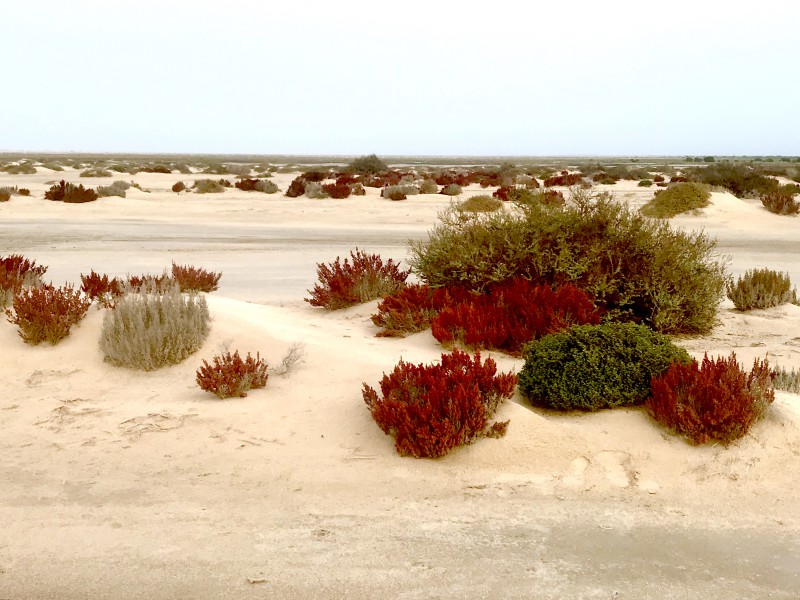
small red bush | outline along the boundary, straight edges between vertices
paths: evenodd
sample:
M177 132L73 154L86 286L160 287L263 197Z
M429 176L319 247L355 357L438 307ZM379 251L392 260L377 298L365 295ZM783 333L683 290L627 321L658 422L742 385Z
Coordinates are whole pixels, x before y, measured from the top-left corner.
M324 171L312 171L314 170L305 172L302 176L305 181L310 182L322 182L330 176L330 172Z
M238 189L242 191L254 191L259 181L258 179L245 178L239 180L235 182L234 186Z
M4 271L10 275L21 279L28 275L37 279L42 277L47 270L47 266L37 265L35 260L30 260L22 255L17 254L13 254L4 257L0 257L0 271Z
M776 191L765 194L760 198L763 206L773 213L781 215L791 215L800 213L800 203L794 200L794 194L781 191Z
M106 274L101 275L92 270L89 275L80 275L82 283L81 290L91 301L97 301L102 306L109 307L113 307L116 299L122 295L122 282L115 277L110 279Z
M44 286L22 289L15 294L13 302L13 309L6 309L6 315L9 322L19 327L19 334L25 343L33 345L46 341L54 345L69 334L71 326L81 321L92 302L79 291L75 291L70 284L57 289L51 285Z
M688 182L690 180L686 177L682 176L672 176L670 179L670 183Z
M338 173L334 182L338 185L350 185L360 182L360 177L347 173Z
M523 279L517 279L510 282L494 286L485 294L469 295L460 302L444 306L431 323L432 334L442 344L460 343L472 348L498 349L517 356L525 344L544 335L561 331L575 325L600 323L600 315L588 294L572 285L566 285L555 290L545 285L534 285Z
M494 192L493 192L492 196L497 198L505 202L509 201L509 196L513 188L510 186L501 186Z
M405 286L393 294L385 297L377 306L378 312L371 316L372 323L384 329L376 335L380 337L402 337L410 333L421 331L429 327L432 319L436 316L437 312L434 306L434 292L426 285L415 284Z
M328 264L318 263L317 272L319 283L310 291L311 297L304 300L314 306L322 307L332 310L343 308L391 294L403 286L410 272L400 270L398 265L390 258L385 264L379 255L366 253L357 249L350 252L350 259L345 258L343 264L338 256L335 262Z
M306 180L301 176L294 179L290 184L285 194L286 197L292 198L301 197L305 192Z
M172 262L172 277L179 285L181 292L212 292L218 289L218 283L223 273L209 272L204 269L186 265L187 266L178 265Z
M70 183L66 183L64 179L57 184L52 186L49 190L45 192L45 199L56 201L62 201L66 203L82 203L94 201L98 199L98 195L94 190L85 188L81 183L77 185Z
M726 443L743 437L774 400L774 394L768 362L756 360L749 374L741 370L733 352L729 358L709 359L706 354L700 366L695 360L688 364L674 364L661 376L651 380L651 395L646 401L647 409L656 421L685 436L694 444L702 444L714 439Z
M268 366L258 353L254 359L249 353L245 359L241 358L237 350L233 354L226 352L219 356L213 357L213 366L205 360L196 373L196 381L201 389L212 392L222 399L230 397L245 397L250 389L265 388L268 377Z
M331 183L322 186L322 188L331 198L336 199L344 199L349 197L352 191L351 186L347 184Z
M177 181L171 188L173 192L178 193L183 191L186 190L186 185L181 181Z
M655 175L652 180L656 183L664 182L665 181L665 177L661 175Z
M544 180L544 187L563 186L572 186L582 182L582 176L579 174L569 174L566 172L562 171L562 175L550 177Z
M490 424L499 404L512 396L518 379L511 373L497 375L496 363L490 358L482 362L479 353L473 357L457 350L450 354L442 354L440 365L411 365L401 360L392 373L383 377L380 383L381 396L364 382L362 392L364 400L378 426L386 433L394 436L396 449L402 456L440 458L457 446L471 443L481 437L499 437L505 433L508 422Z

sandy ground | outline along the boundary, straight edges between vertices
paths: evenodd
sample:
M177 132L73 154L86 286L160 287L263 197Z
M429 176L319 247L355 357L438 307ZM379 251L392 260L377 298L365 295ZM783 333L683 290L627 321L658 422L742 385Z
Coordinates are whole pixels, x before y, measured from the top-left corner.
M76 282L92 268L112 274L159 272L173 260L224 272L220 290L207 296L214 323L204 348L182 364L147 374L105 365L97 345L104 314L96 309L56 347L26 347L8 322L0 322L0 478L0 598L479 598L798 598L800 586L800 397L780 391L770 413L746 438L731 446L693 447L659 429L641 409L564 416L532 409L519 397L501 409L511 424L506 438L482 441L436 461L397 457L391 440L373 424L360 396L361 382L373 384L402 357L409 362L434 361L442 351L428 331L400 340L376 338L370 318L375 302L328 314L301 301L315 279L315 265L358 247L404 260L407 239L423 237L448 199L422 195L397 204L370 196L342 201L296 200L230 191L212 197L169 193L179 174L134 176L151 194L130 190L126 199L110 198L86 205L62 205L41 200L47 182L63 175L43 172L35 176L0 176L0 185L25 185L34 193L0 205L0 254L19 252L50 266L49 277ZM673 221L679 227L702 228L718 237L734 274L759 265L788 271L799 282L797 219L773 216L754 203L715 193L711 208ZM743 363L761 355L787 367L800 366L800 306L740 314L725 302L718 327L707 337L680 341L695 355L736 351ZM297 341L305 347L305 362L243 399L219 401L194 385L194 370L223 347L264 354L273 365ZM653 193L631 182L612 186L619 198L641 205ZM503 370L520 369L521 361L493 354ZM292 175L281 175L277 181L284 190Z

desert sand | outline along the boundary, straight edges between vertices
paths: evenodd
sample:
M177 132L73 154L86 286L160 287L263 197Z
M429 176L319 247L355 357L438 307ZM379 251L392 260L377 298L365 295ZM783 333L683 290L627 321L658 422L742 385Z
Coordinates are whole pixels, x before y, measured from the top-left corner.
M362 381L373 385L399 361L433 362L443 350L428 331L402 339L377 338L370 318L375 302L332 313L309 306L302 298L315 282L315 267L357 247L404 261L407 239L424 237L450 199L425 194L394 203L369 195L345 200L294 199L228 190L222 195L173 194L172 183L199 177L153 174L126 175L148 189L79 206L43 201L47 180L79 177L42 170L34 176L0 176L0 185L26 185L33 195L0 204L0 254L21 253L50 267L47 279L76 282L91 269L115 275L160 271L173 261L224 272L219 290L207 296L213 322L204 348L181 364L145 374L104 364L98 345L104 311L95 308L58 346L26 347L10 323L0 323L0 599L256 598L798 598L800 586L800 396L779 391L767 416L736 444L693 447L655 425L641 408L564 416L532 408L519 395L502 407L498 417L511 420L506 438L482 440L436 461L402 458L372 420L361 398ZM753 202L714 192L710 208L672 220L676 227L701 228L717 237L735 275L758 265L786 271L800 282L798 218L774 216ZM747 367L757 355L786 367L800 367L800 306L738 313L726 299L711 335L678 340L694 355L735 353ZM274 365L293 343L302 343L306 360L244 398L221 401L197 387L193 376L200 363L225 348L262 354ZM643 205L654 193L626 181L611 187L619 200ZM520 370L523 361L486 352L505 370ZM282 174L275 179L284 190L294 175Z

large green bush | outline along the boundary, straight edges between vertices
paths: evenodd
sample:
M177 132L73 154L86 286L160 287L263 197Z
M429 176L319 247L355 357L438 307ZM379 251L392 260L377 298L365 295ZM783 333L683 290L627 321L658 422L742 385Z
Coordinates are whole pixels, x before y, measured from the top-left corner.
M652 200L640 208L641 212L647 216L659 218L670 218L687 211L699 209L709 205L710 193L706 185L690 182L678 183L656 192Z
M533 404L559 410L591 410L640 404L649 396L651 379L664 373L673 362L688 363L690 358L686 351L674 345L667 336L652 331L644 326L628 323L576 326L564 332L545 336L527 346L525 353L525 364L519 375L519 389Z
M458 286L482 292L491 285L519 277L550 285L574 284L596 298L597 305L605 311L605 320L641 322L662 333L705 333L713 327L725 284L724 264L715 252L716 241L701 232L686 232L672 229L668 222L648 218L604 195L592 196L579 189L566 207L550 206L540 202L517 204L517 212L466 213L453 208L446 210L426 240L410 243L411 268L423 281L433 287Z
M366 156L362 156L355 159L348 165L349 169L357 173L368 174L372 174L388 170L388 165L374 154Z
M788 273L781 273L765 268L748 271L734 282L731 278L726 285L726 294L738 310L745 311L756 309L764 309L790 303L798 304L796 289L792 287Z
M103 324L100 346L106 360L113 365L149 371L168 365L177 364L199 349L208 334L210 317L205 298L199 295L183 295L176 283L166 288L147 284L137 289L129 289L116 301L115 308L106 313Z

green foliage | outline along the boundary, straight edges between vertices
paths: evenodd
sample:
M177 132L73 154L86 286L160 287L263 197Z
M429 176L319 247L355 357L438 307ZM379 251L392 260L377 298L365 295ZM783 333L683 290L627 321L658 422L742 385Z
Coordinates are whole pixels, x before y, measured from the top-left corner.
M564 332L545 336L527 346L525 353L525 364L519 376L519 389L533 404L559 410L595 410L643 403L650 393L650 379L665 372L673 362L690 362L687 352L674 345L667 336L652 331L641 325L616 323L612 324L575 326Z
M653 183L653 181L649 179L644 179L639 181L638 186L641 187L652 187Z
M0 169L0 171L4 171L10 175L19 174L35 174L37 171L33 163L25 161L18 164L10 164L6 165Z
M798 304L798 300L796 290L792 288L788 273L781 273L765 268L751 270L747 272L735 282L731 278L726 284L726 295L733 302L737 310L744 311L755 309L764 309L779 305L791 303Z
M717 163L704 167L697 167L686 170L685 175L692 181L727 188L734 195L739 198L750 197L757 197L776 190L780 187L778 181L762 174L751 166L738 163Z
M100 343L100 347L106 361L116 366L149 371L168 365L177 364L199 349L208 334L210 318L205 298L199 295L183 295L176 284L166 288L146 284L138 289L129 288L116 302L115 308L107 312L104 319Z
M104 169L96 168L88 169L80 173L80 177L88 177L86 178L95 177L111 177L113 176L112 172Z
M349 169L357 173L366 174L374 174L379 172L388 170L389 166L374 154L366 156L362 156L353 160L349 165Z
M642 207L641 212L647 216L659 218L670 218L687 211L699 209L709 205L710 193L706 186L692 182L672 184L668 188L656 191L653 199Z
M264 193L268 194L272 194L276 193L280 191L278 186L273 182L269 180L263 180L263 179L256 182L254 189L255 191Z
M662 333L703 333L712 329L725 284L724 264L713 254L717 243L701 232L686 232L672 229L667 222L650 219L604 195L593 196L581 190L574 193L568 206L558 207L535 203L519 206L520 212L467 213L451 208L440 214L440 221L425 240L410 243L411 268L424 282L434 287L455 286L483 292L488 286L518 277L555 286L571 283L588 292L605 312L605 320L641 322Z
M488 195L479 195L471 197L457 205L457 210L464 212L492 212L501 209L503 204L500 200Z

